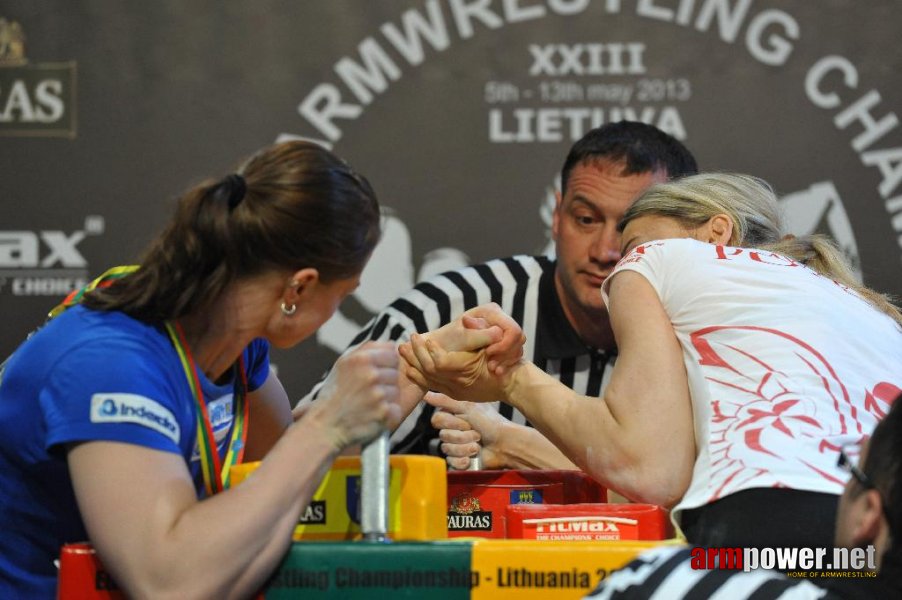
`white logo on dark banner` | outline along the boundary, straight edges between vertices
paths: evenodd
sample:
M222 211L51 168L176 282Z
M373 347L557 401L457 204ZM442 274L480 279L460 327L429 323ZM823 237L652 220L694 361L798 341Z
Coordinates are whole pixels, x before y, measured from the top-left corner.
M388 21L379 27L386 40L371 35L358 44L359 60L346 56L335 62L334 71L345 88L326 82L318 84L298 105L298 113L332 144L343 137L339 121L360 119L365 107L402 77L403 71L390 51L399 53L412 68L424 63L426 44L439 53L449 48L455 32L461 41L474 37L478 28L500 29L505 26L550 17L570 17L587 11L590 0L579 0L527 6L507 1L496 7L455 2L447 6L451 19L446 18L438 1L426 2L426 15L414 7L401 14L402 26ZM608 76L643 76L647 73L645 41L594 41L577 43L528 44L530 83L522 86L507 80L488 80L484 88L486 103L514 103L527 100L550 105L584 101L624 103L634 97L639 102L690 100L692 84L684 78L644 79L623 86L603 83L587 87L576 78ZM780 10L749 11L748 2L732 9L722 6L723 2L708 0L696 7L684 2L677 11L641 1L635 8L638 16L705 32L715 30L725 42L735 43L743 25L746 29L742 39L749 53L762 64L776 66L784 64L793 50L793 41L799 38L799 25L791 15ZM499 128L500 141L561 141L564 129L570 139L577 139L588 129L609 120L660 120L659 127L681 138L675 127L681 127L676 109L668 107L666 119L647 107L618 110L604 118L603 111L594 106L539 112L524 108L515 118L519 133L512 135ZM621 2L606 2L606 13L621 13ZM503 112L490 112L489 123L502 124ZM542 129L550 135L535 134Z
M29 64L25 54L25 34L21 25L0 16L0 136L34 137L63 137L74 138L76 133L75 102L76 62Z
M450 531L491 531L493 526L492 511L482 511L479 499L463 493L452 498L447 515L447 526Z
M373 26L352 51L335 59L329 78L316 84L300 100L296 109L303 129L299 134L282 133L278 138L307 137L335 147L365 114L368 107L381 99L380 119L385 120L386 97L395 84L419 68L424 82L443 83L427 65L479 36L478 43L502 53L477 69L466 69L454 106L470 100L483 122L471 121L469 129L479 128L495 154L486 158L530 168L518 146L558 144L564 149L594 126L625 119L651 123L702 152L705 137L720 142L720 133L705 130L711 107L736 114L737 140L744 140L741 130L764 126L771 115L780 133L773 141L788 138L810 139L811 148L842 135L849 147L835 147L830 160L810 161L796 172L781 167L780 196L788 230L799 235L814 232L830 234L850 259L860 278L862 253L852 223L872 230L876 223L864 219L871 210L896 239L870 242L896 246L895 271L902 256L902 145L890 142L899 132L899 120L875 86L851 59L820 47L803 46L805 25L813 32L816 24L801 24L789 9L715 0L688 2L595 3L585 0L537 3L514 2L472 3L427 1ZM359 290L357 300L373 313L422 277L414 277L407 225L396 218L392 224L404 239L388 243L364 275L391 284ZM755 119L742 120L744 102L771 95L771 85L796 102L792 110L817 109L801 131L785 125L791 114L758 115ZM340 315L318 336L321 343L339 351L361 324ZM507 34L513 43L492 45L486 36L503 36L505 28L543 19L550 22L540 39ZM724 88L716 73L734 74L723 65L741 62L752 78L747 88ZM541 222L550 225L554 186L536 190ZM676 57L672 38L699 46L700 50ZM836 165L847 160L851 151L862 172L839 170ZM752 173L768 179L775 177L771 163ZM717 48L731 50L732 60L706 54ZM530 176L529 172L506 172L512 180ZM522 253L538 248L541 242L520 247ZM457 198L436 198L456 208ZM761 147L767 138L748 136ZM668 38L666 28L683 31ZM648 28L635 25L637 18L645 21ZM467 216L447 209L455 219ZM877 274L889 280L891 271ZM546 237L546 251L554 251ZM397 115L399 125L408 115Z
M16 296L60 296L85 285L89 276L89 265L78 247L87 237L103 235L106 223L102 216L93 215L86 218L82 229L73 231L47 230L0 231L0 293L10 293Z
M326 500L314 500L307 506L299 518L298 524L303 525L322 524L326 523Z

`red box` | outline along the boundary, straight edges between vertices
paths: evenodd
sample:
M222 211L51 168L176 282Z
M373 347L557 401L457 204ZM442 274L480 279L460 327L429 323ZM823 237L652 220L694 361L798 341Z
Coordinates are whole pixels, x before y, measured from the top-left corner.
M606 489L580 470L494 470L490 471L449 471L448 476L448 537L471 537L504 538L506 534L506 512L508 505L533 505L605 502L607 498Z
M592 503L590 504L542 505L514 504L507 507L506 522L508 538L562 541L573 540L661 540L673 537L673 530L668 511L659 506L648 504L616 504Z
M65 544L61 549L60 558L57 597L60 600L125 600L125 595L113 581L108 572L104 570L92 546L87 543Z

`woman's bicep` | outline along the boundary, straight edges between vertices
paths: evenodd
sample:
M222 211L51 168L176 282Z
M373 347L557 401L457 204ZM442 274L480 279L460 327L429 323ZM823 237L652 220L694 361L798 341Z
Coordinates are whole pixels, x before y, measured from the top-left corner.
M614 276L609 289L610 297L609 312L618 347L618 357L611 381L605 392L605 400L614 420L635 433L634 457L653 481L670 474L666 483L672 494L681 494L688 482L694 461L695 443L688 383L681 347L669 318L654 288L644 276L632 271L624 271Z
M185 510L197 502L195 488L182 456L133 444L104 441L93 441L70 445L67 457L72 481L80 512L91 541L98 550L105 565L122 585L134 581L140 576L159 577L165 574L142 572L161 562L154 559L153 553L165 547L163 541Z
M680 345L668 316L655 290L644 276L632 271L624 271L615 275L610 287L609 313L618 348L618 356L611 384L617 397L634 398L648 398L655 393L666 392L671 395L678 395L688 400L688 383Z

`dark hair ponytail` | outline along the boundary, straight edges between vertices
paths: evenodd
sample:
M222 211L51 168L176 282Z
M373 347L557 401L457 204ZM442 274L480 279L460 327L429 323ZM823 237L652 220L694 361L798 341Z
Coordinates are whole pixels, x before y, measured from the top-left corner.
M308 267L317 268L321 280L326 282L359 274L379 239L379 208L374 192L367 181L329 151L310 142L293 141L267 147L247 161L240 171L217 181L205 181L182 195L170 223L145 251L138 270L107 287L86 294L83 304L98 310L119 310L147 323L172 319L208 308L234 280L272 270L293 271Z

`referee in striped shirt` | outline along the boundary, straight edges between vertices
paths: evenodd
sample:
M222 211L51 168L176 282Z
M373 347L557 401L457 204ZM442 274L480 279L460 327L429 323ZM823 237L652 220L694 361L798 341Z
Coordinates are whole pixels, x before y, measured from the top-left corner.
M556 260L541 256L514 255L444 273L418 284L378 313L355 337L346 352L370 340L405 342L413 332L424 333L441 327L477 305L493 301L516 320L528 337L523 356L580 394L600 397L616 357L616 348L599 288L621 257L616 224L628 206L650 184L697 172L696 160L677 139L648 124L624 121L594 128L572 146L561 171L561 192L557 197L552 226ZM393 453L438 454L438 428L444 428L441 450L447 454L450 466L463 469L482 444L482 468L575 468L570 462L511 406L500 403L473 405L430 394L430 402L446 409L434 414L435 406L422 402L422 392L414 385L402 386L402 405L415 407L390 438ZM302 404L316 399L322 380L301 400ZM504 422L504 438L488 431Z

